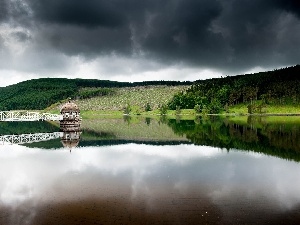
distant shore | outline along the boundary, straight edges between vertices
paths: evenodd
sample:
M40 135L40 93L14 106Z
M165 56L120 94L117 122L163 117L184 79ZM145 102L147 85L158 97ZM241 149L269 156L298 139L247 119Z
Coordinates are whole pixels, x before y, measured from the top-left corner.
M109 111L105 110L105 111L98 110L100 111L81 111L81 114L82 118L88 119L99 118L119 118L125 116L132 116L153 117L159 117L164 116L172 118L180 117L182 119L187 118L191 118L205 116L215 116L230 117L251 116L256 117L254 116L266 117L270 116L274 117L279 116L300 116L300 113L264 113L260 114L256 113L255 114L243 113L231 113L209 114L198 114L194 112L192 111L194 110L182 110L181 114L176 114L176 110L168 110L168 111L165 115L161 115L158 111L142 112L138 114L135 113L125 114L121 111L112 111L114 110Z

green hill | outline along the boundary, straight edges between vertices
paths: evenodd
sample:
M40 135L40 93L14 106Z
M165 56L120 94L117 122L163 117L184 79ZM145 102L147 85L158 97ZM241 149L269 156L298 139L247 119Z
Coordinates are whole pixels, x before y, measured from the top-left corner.
M75 94L77 90L76 84L70 80L64 79L52 79L48 78L46 79L30 80L13 85L5 87L0 87L0 110L14 110L18 109L23 110L38 109L42 109L62 99L64 99Z
M154 85L175 86L189 85L192 82L164 81L159 81L137 82L133 83L127 82L120 82L103 80L85 79L76 79L54 78L44 78L40 79L29 80L5 87L0 88L0 111L9 110L41 110L46 108L53 104L66 99L69 97L79 99L83 99L92 97L110 95L114 93L113 88L130 87Z

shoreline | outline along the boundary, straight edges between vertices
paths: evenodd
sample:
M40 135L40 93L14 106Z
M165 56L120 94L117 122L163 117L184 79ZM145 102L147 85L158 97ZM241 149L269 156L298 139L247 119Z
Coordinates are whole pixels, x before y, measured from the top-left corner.
M300 116L300 112L284 113L255 113L251 114L247 113L225 113L211 114L207 114L195 113L195 111L190 109L182 109L182 112L179 114L176 113L176 110L168 110L168 111L165 115L161 115L158 110L157 110L146 112L137 113L133 112L129 114L125 114L121 111L117 110L81 110L81 117L84 119L108 118L122 118L126 116L135 117L147 117L154 118L167 117L172 118L181 117L182 119L186 118L197 117L213 116L228 117L242 117L242 116L273 117L281 116L292 117ZM59 110L47 110L47 112L59 114Z

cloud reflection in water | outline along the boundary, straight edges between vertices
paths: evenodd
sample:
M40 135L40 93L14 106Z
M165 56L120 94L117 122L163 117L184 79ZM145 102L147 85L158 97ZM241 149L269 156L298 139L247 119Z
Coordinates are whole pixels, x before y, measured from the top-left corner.
M2 146L0 150L0 194L2 206L15 208L27 202L33 207L51 202L75 201L76 199L93 197L98 198L106 198L114 196L125 197L133 200L139 196L143 196L152 208L159 207L155 201L167 193L175 193L179 195L185 195L192 191L197 194L204 195L220 208L224 207L224 202L234 205L243 199L248 201L257 200L260 196L275 205L270 207L289 209L300 203L300 183L299 179L300 167L298 163L258 154L231 150L228 154L226 150L204 146L183 145L173 146L156 146L133 144L125 145L98 147L85 147L73 149L71 155L67 149L53 150L31 149L23 146L13 145Z

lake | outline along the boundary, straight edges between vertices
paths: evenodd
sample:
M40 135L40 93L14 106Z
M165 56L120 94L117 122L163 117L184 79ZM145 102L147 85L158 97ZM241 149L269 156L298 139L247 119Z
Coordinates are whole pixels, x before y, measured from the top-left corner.
M23 134L31 134L33 143L11 144L3 140L0 147L0 224L16 225L21 224L100 224L300 224L300 117L200 117L190 120L159 118L125 117L121 119L82 120L82 132L77 134L66 133L57 138L49 135L44 136L40 134L59 132L58 124L43 122L0 122L0 134L10 138L14 133L14 141ZM40 141L36 137L50 137Z

